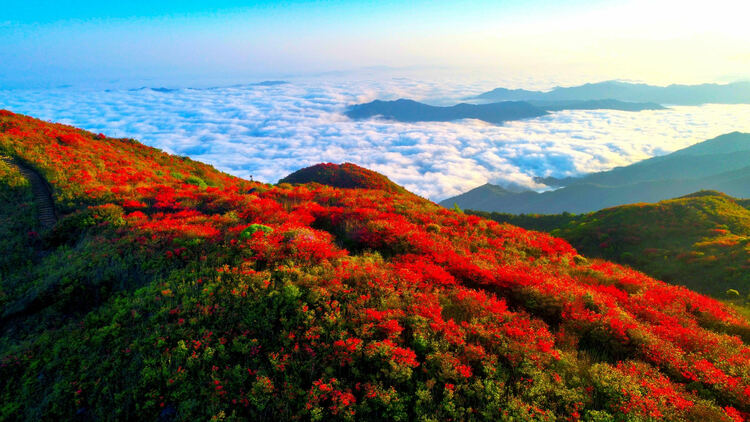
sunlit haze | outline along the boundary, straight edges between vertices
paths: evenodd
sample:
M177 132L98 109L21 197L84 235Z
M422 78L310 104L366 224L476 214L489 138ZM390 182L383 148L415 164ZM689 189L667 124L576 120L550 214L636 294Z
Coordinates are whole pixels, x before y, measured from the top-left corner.
M750 5L740 0L722 0L709 2L659 1L538 1L408 2L321 1L257 2L135 1L131 2L51 1L35 0L4 5L0 20L0 87L46 87L64 84L87 85L130 85L149 80L175 85L245 82L249 78L293 77L326 72L354 72L373 67L430 78L434 75L470 75L474 78L498 78L514 80L517 86L546 86L614 79L638 80L657 84L726 81L750 78L750 27L746 23Z

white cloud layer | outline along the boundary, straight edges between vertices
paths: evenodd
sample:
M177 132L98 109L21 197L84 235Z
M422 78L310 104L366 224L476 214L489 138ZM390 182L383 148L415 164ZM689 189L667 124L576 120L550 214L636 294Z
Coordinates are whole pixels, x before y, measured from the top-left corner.
M379 98L388 99L405 97L445 103L498 86L503 83L424 83L409 79L394 79L387 81L301 81L275 86L243 86L209 89L181 89L170 92L116 90L99 91L68 89L46 90L0 90L0 107L47 120L62 122L116 137L131 137L161 149L209 163L228 173L272 183L294 170L320 162L352 162L383 173L411 191L436 201L455 195L487 182L502 184L514 183L540 189L533 181L534 176L568 176L625 165L656 155L664 154L730 131L750 131L750 105L707 105L699 107L674 107L668 110L636 112L602 111L565 111L538 118L497 126L474 120L446 123L394 123L374 120L352 121L341 114L347 105Z

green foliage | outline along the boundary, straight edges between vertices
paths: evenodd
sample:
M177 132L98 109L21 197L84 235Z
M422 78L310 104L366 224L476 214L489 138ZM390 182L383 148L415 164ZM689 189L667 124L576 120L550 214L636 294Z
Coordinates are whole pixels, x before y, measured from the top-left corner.
M0 240L0 290L0 308L8 298L8 288L3 281L13 273L33 265L35 248L40 244L36 217L36 209L30 184L18 170L10 164L9 158L0 156Z
M273 228L260 224L251 224L240 233L240 239L248 239L252 237L256 232L260 231L264 233L264 234L268 234L273 232Z
M736 299L750 289L750 212L742 202L719 192L701 191L684 197L652 204L638 204L615 207L588 214L534 215L518 215L469 211L475 214L528 229L546 231L565 239L584 255L603 258L629 265L657 278L721 298L727 298L727 289L736 290L739 294L730 296Z
M190 176L184 179L184 183L200 187L205 189L207 187L207 183L204 180L197 176L193 175Z
M104 226L119 227L125 225L125 221L123 218L124 212L123 208L116 205L109 204L101 206L92 206L72 213L61 219L45 237L44 241L53 246L64 244L72 244L79 240L84 232L90 228L98 226Z
M433 223L426 225L426 231L430 232L431 233L440 233L441 229L439 225L434 223Z
M551 232L567 225L575 221L577 216L567 212L560 214L515 214L492 212L469 210L465 210L469 214L476 215L493 220L500 223L506 223L532 230Z

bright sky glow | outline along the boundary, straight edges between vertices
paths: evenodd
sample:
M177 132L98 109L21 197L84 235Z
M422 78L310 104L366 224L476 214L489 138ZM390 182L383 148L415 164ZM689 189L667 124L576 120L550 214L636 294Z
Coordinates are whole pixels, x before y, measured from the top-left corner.
M667 0L487 1L345 1L244 2L227 0L211 2L138 0L123 2L30 0L3 5L0 20L0 87L51 86L62 84L121 83L126 85L135 81L167 81L184 86L202 81L243 81L335 71L347 71L376 66L413 69L426 75L436 71L508 78L523 76L549 83L573 83L611 79L627 79L654 83L730 81L750 78L750 25L745 21L750 14L750 3L743 0L720 0L697 2Z

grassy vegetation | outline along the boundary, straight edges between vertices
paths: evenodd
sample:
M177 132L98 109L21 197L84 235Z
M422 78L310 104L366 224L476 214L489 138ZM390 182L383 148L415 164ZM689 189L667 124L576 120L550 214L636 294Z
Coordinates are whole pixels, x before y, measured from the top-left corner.
M750 299L750 211L746 200L739 200L715 191L702 191L691 195L654 204L635 204L610 208L588 214L538 215L515 215L495 213L471 212L501 222L505 222L529 229L546 231L567 240L583 255L602 258L629 265L659 279L740 304Z
M4 306L9 299L8 284L4 279L12 272L21 272L33 265L36 257L35 251L39 244L39 240L35 209L31 187L29 183L24 177L13 165L10 157L0 155L0 240L0 294L0 306Z

